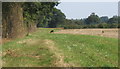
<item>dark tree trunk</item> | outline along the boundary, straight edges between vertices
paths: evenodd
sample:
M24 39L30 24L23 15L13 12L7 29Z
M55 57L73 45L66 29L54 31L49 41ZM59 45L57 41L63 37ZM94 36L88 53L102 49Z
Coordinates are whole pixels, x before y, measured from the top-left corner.
M4 2L2 5L2 13L3 11L2 16L2 23L3 21L2 26L3 26L2 29L3 27L2 32L2 37L5 38L19 38L24 36L25 34L25 27L23 21L23 10L21 7L22 4L20 3L13 2L15 3L11 2L13 3L8 2Z

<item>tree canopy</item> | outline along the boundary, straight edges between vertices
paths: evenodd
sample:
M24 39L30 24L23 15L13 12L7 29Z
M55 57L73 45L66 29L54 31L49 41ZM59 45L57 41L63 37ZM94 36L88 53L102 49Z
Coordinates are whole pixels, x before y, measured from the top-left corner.
M15 38L23 36L26 34L28 34L31 30L31 33L34 28L35 30L35 28L38 23L44 23L48 22L49 20L47 21L47 15L49 15L49 14L53 9L53 8L59 4L58 2L5 2L2 4L3 18L3 31L2 29L3 33L3 38Z
M100 19L99 16L94 13L92 13L86 20L86 24L96 24L100 23Z

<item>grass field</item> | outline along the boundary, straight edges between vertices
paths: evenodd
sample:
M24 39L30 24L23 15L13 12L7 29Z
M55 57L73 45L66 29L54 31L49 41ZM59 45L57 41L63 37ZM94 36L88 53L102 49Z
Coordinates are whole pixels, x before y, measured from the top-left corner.
M117 67L118 65L118 39L114 38L103 37L99 36L85 35L64 34L58 34L50 33L48 32L52 29L48 29L44 28L45 29L40 28L38 31L24 38L13 40L15 41L10 41L5 43L2 45L3 49L3 66L6 67L45 67L43 66L52 67L71 67L69 66L78 67ZM55 31L59 31L59 29L55 29Z

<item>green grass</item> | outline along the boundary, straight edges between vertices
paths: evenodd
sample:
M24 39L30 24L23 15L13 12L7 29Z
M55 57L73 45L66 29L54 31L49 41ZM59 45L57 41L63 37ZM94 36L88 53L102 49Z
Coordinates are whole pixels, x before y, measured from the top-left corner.
M44 28L45 29L40 29L36 32L24 38L14 40L14 41L9 42L5 43L2 47L3 47L3 52L5 52L9 49L10 50L14 53L13 55L7 54L4 56L3 57L4 62L3 66L5 67L9 66L13 67L22 66L22 67L27 66L32 66L30 67L39 66L54 66L54 62L56 59L53 55L55 54L51 52L50 52L48 48L45 46L44 41L46 39L48 39L54 41L56 47L60 49L64 55L64 61L67 63L74 64L74 66L87 67L117 67L118 65L118 39L112 38L102 37L98 36L82 35L63 34L57 34L51 33L50 35L49 31L52 29L48 29ZM26 43L22 43L22 44L16 42L18 42L23 40L27 40L25 39L32 39L37 43L30 44L31 42ZM34 56L41 56L38 58L34 57L26 56L28 54ZM55 29L55 31L58 31L58 29ZM18 56L14 56L15 53ZM22 55L24 54L25 56Z

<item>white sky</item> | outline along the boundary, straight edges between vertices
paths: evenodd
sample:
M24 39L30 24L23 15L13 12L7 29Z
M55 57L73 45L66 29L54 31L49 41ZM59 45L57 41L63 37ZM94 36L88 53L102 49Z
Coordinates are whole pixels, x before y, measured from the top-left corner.
M62 2L56 7L59 9L65 14L67 19L75 19L86 18L93 12L97 14L97 15L101 17L102 16L108 16L110 18L114 16L114 15L118 15L118 2Z
M116 2L120 1L120 0L60 0L60 2Z

